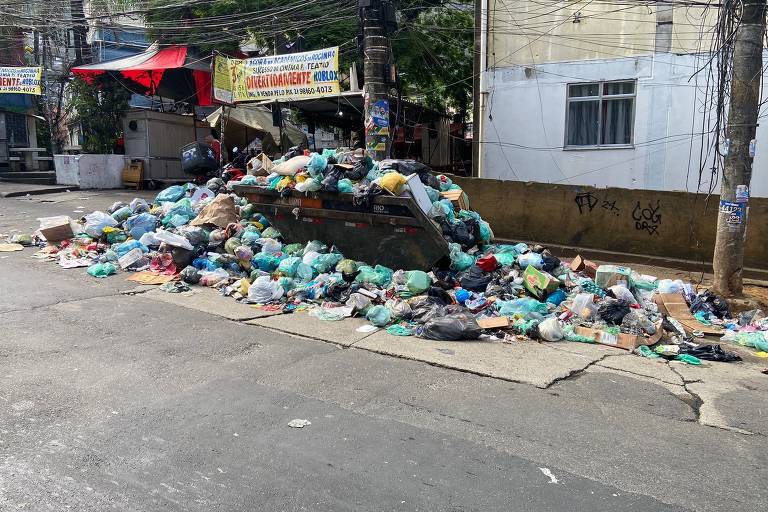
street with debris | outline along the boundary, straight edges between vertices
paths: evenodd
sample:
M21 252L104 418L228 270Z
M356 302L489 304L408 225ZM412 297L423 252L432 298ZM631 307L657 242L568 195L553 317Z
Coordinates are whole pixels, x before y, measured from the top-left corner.
M324 322L305 313L271 314L221 296L211 288L193 287L191 293L169 293L125 280L125 273L102 280L88 276L85 269L67 269L31 257L35 248L0 254L0 313L5 334L0 342L3 414L0 424L0 507L4 510L356 510L762 510L765 500L767 377L759 371L767 365L750 350L739 350L744 361L690 366L678 361L662 362L603 345L576 343L435 341L356 331L365 321ZM40 216L76 215L141 195L151 201L154 192L71 192L0 199L0 233L32 232Z

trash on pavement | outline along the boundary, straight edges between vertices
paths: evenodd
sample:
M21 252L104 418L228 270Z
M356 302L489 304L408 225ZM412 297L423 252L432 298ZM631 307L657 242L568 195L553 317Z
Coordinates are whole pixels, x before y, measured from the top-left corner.
M311 425L311 422L307 420L303 419L294 419L294 420L289 421L288 426L292 428L303 428Z
M710 292L694 290L690 284L641 274L626 266L594 264L580 256L563 262L543 246L494 242L491 226L469 207L469 199L448 175L433 176L424 164L403 160L374 161L327 149L322 155L293 156L268 163L282 173L259 172L237 181L213 177L204 188L192 183L168 187L150 204L137 198L129 203L118 202L106 211L93 211L78 223L65 217L41 219L40 236L53 229L70 230L65 237L15 236L18 242L42 246L36 257L58 262L64 268L88 266L88 274L100 278L127 271L131 282L159 285L168 293L188 293L192 286L212 287L232 300L270 311L295 314L296 323L309 320L295 312L307 310L318 320L342 322L351 316L370 322L357 330L364 334L386 329L389 335L445 341L528 339L533 343L597 343L664 361L675 359L694 366L704 361L731 362L740 358L718 345L692 343L691 332L722 336L722 341L768 351L768 319L761 310L747 311L734 319L726 301ZM284 213L307 225L316 221L303 217L302 209L321 209L330 194L344 194L349 207L371 214L376 206L411 203L442 245L442 259L428 268L405 268L376 261L357 261L336 247L327 230L321 240L292 240L271 223L279 220L275 210L259 211L259 204L243 196L280 190L277 201L292 207ZM351 222L348 230L332 235L377 244L378 253L405 257L406 247L418 252L419 245L398 244L411 234L407 225L382 244L365 227ZM372 205L371 198L384 194L386 201Z

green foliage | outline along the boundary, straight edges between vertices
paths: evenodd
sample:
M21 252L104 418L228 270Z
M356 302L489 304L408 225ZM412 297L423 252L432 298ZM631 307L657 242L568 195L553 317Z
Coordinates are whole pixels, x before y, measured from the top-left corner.
M72 95L71 105L75 113L75 119L80 122L84 136L83 151L87 153L104 154L112 153L118 138L121 133L122 118L128 109L131 93L110 78L99 78L91 85L78 77L70 84Z
M463 0L447 6L426 8L417 12L415 16L403 16L400 29L393 42L393 51L401 76L403 95L412 99L421 99L429 107L442 110L449 106L465 112L471 103L472 89L474 37L474 14L471 1Z
M168 44L185 44L196 48L204 53L216 50L224 52L236 50L241 42L248 41L270 53L276 40L294 41L301 34L304 50L340 45L340 70L346 70L355 60L362 71L362 61L358 55L356 38L359 31L357 0L322 0L301 3L283 0L218 0L185 4L176 0L150 0L147 20L150 36ZM453 106L463 112L471 104L474 36L473 29L474 18L473 1L467 0L401 0L397 2L399 28L391 37L394 61L400 74L404 97L424 103L441 111Z

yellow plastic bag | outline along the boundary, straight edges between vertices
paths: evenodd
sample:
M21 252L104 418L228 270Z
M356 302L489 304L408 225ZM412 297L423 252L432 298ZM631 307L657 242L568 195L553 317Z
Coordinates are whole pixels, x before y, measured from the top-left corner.
M390 172L381 177L379 181L380 186L394 195L400 195L406 182L406 178L401 174L397 172Z
M293 181L291 176L285 176L280 180L276 186L276 190L278 191L282 191L283 190L287 187L289 187L292 182Z
M248 295L248 291L251 285L251 284L250 280L246 278L242 278L240 281L239 291L243 296L247 296Z

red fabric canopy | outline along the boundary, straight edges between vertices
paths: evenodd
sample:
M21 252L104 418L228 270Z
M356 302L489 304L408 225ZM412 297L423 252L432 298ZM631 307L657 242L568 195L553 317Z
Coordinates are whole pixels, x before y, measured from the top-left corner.
M190 72L197 99L197 104L201 106L211 106L211 73L203 69L196 62L192 63L187 62L188 48L183 46L172 46L160 49L157 45L153 45L143 53L129 57L87 65L72 68L73 74L82 78L88 83L92 83L96 77L108 73L133 82L145 89L147 95L155 95L167 71L184 69Z

